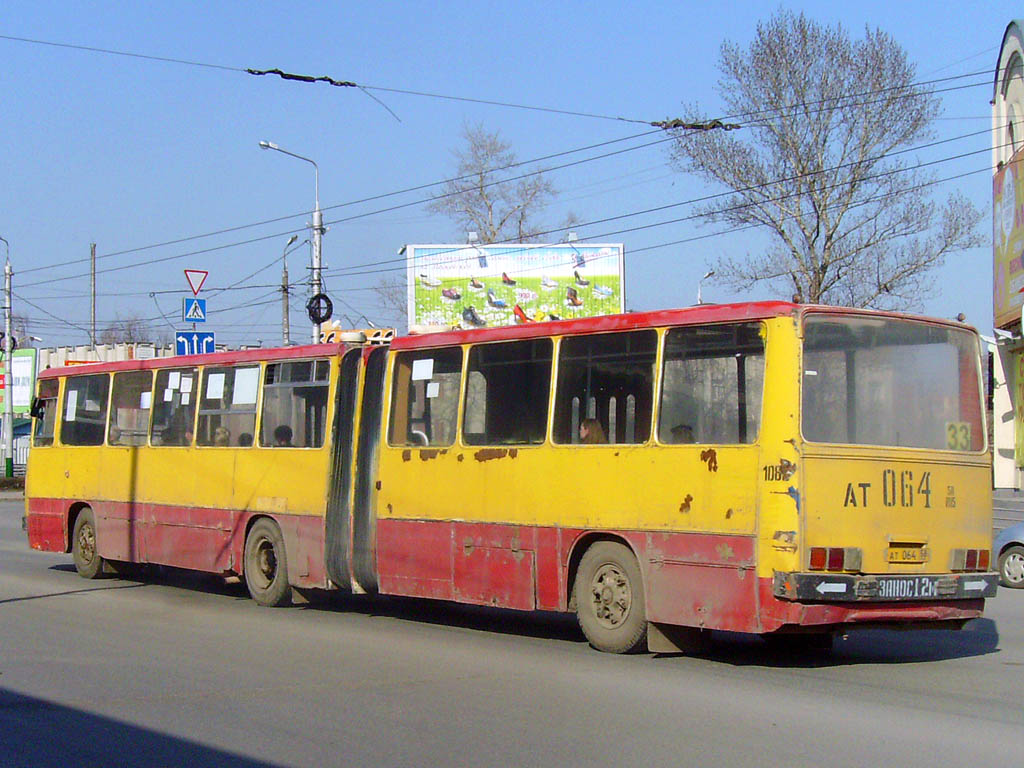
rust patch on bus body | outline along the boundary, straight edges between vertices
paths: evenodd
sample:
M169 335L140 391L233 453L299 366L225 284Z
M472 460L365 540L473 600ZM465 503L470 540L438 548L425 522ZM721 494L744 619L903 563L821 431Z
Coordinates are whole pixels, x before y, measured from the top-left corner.
M680 513L688 513L691 508L691 503L693 499L692 495L687 494L681 504L679 509Z
M735 553L732 547L729 544L723 543L716 546L716 551L721 559L724 561L728 561L732 559Z
M717 458L717 452L713 449L709 448L700 453L700 457L701 461L706 462L710 472L717 472L718 467Z
M457 460L459 462L463 462L464 460L464 456L461 452L459 455L458 453Z
M506 456L510 458L516 458L518 454L518 450L514 448L512 449L486 448L475 452L474 457L478 462L483 462L495 459L505 458Z
M726 519L731 519L731 518L733 514L733 509L731 508L727 508L725 515Z
M379 491L382 489L382 482L379 480L377 480L375 486L376 490Z
M419 457L421 461L426 461L437 458L437 457L442 451L438 449L421 449L419 452Z
M411 450L405 449L402 453L402 458L403 462L409 462L411 459Z

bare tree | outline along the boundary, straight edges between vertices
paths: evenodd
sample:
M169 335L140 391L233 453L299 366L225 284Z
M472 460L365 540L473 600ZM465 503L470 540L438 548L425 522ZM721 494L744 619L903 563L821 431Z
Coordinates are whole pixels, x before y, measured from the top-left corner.
M941 109L938 98L914 82L915 70L902 47L883 31L866 29L863 40L852 40L841 26L830 28L788 11L781 11L759 25L749 48L726 42L721 46L719 92L728 112L744 122L743 131L678 132L671 156L678 169L699 174L734 191L699 209L706 221L764 228L771 233L771 245L764 254L722 258L714 267L720 279L742 291L763 282L801 301L897 309L917 307L932 288L930 274L949 253L981 244L975 228L982 214L956 192L940 205L934 202L929 186L934 178L898 152L930 136L930 125ZM701 113L695 105L687 110L694 119Z
M156 339L157 335L146 320L133 315L122 319L119 315L115 320L106 325L97 335L97 343L104 344L109 344L143 342L155 342L160 343L163 339Z
M431 211L445 215L457 224L464 232L475 231L481 243L510 242L530 242L546 229L539 218L558 194L553 185L541 170L531 173L517 164L516 154L500 135L500 131L489 132L480 125L463 127L464 147L453 152L457 162L456 177L445 184L439 197L427 205ZM531 174L513 181L501 180Z
M403 328L407 318L408 294L408 288L403 278L397 277L391 277L381 279L373 289L377 295L381 310L381 316L389 323L398 328Z

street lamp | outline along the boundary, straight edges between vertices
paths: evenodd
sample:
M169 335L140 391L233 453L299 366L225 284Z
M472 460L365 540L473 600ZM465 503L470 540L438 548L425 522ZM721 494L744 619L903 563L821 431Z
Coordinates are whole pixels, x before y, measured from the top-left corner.
M271 141L261 140L259 144L260 148L273 150L309 163L313 165L315 172L315 206L312 219L312 288L314 297L322 292L321 271L321 240L324 230L319 202L319 171L316 162L311 159L286 150ZM319 342L320 326L317 322L313 327L313 343Z
M702 296L701 292L702 282L715 274L715 270L708 270L698 282L697 301L698 305L702 304Z

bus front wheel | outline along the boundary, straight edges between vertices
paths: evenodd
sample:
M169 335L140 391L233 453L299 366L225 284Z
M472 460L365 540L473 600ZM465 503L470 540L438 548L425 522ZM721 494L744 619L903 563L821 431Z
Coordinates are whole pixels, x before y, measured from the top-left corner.
M98 553L95 518L93 511L88 506L79 512L75 521L72 536L72 551L74 563L77 571L80 576L87 579L95 579L102 576L104 560Z
M619 542L601 541L591 546L584 554L580 562L574 586L574 591L578 622L585 636L593 647L601 651L615 653L630 653L644 648L647 628L642 577L638 563L631 550Z
M271 607L283 606L290 603L291 591L287 573L287 565L284 541L279 528L273 521L264 518L255 523L247 536L244 555L244 573L247 586L251 596L259 605Z

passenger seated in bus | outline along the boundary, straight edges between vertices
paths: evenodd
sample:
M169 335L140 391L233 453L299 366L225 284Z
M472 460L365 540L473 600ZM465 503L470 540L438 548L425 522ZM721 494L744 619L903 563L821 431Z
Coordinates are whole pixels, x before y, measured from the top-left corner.
M594 418L586 418L581 421L579 428L580 444L603 444L607 443L607 439L600 421Z
M671 428L671 442L678 444L691 444L696 442L693 427L687 424L679 424Z
M277 447L292 447L292 442L293 432L290 426L286 424L282 424L275 428L273 435L274 437L274 445Z
M230 442L230 431L225 427L221 426L216 428L214 432L214 440L213 442L214 446L222 447L229 446Z
M241 433L238 439L238 445L243 447L247 447L252 446L253 442L253 435L247 432L245 433Z

